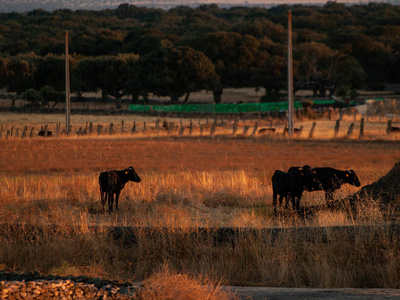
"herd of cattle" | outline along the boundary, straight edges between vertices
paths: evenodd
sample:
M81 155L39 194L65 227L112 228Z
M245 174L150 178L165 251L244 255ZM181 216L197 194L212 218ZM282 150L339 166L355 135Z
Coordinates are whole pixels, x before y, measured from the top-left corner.
M323 191L328 205L333 199L333 193L344 184L350 184L359 187L361 184L359 179L353 170L344 171L328 167L314 168L307 165L301 167L290 167L287 173L277 169L272 176L273 198L273 203L275 214L277 211L277 201L279 195L279 202L281 207L283 199L286 199L286 208L291 200L293 209L299 209L301 197L304 191ZM99 178L100 192L102 208L102 214L105 210L105 205L108 200L108 210L113 211L114 193L115 197L116 208L118 211L118 202L119 196L126 183L129 181L140 183L141 179L132 166L127 169L119 171L109 171L101 172Z
M282 200L286 198L286 207L287 207L290 199L292 203L293 209L299 209L300 202L303 191L323 191L327 202L329 205L333 199L333 193L344 184L350 184L359 187L361 183L354 170L344 171L328 167L314 168L307 165L301 167L290 167L287 173L280 170L276 170L272 177L273 195L273 204L276 213L277 205L277 199L279 194L279 202L282 206Z

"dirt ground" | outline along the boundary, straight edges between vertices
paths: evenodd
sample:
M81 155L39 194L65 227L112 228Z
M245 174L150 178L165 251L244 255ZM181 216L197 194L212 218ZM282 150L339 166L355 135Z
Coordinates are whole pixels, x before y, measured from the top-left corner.
M354 288L332 289L322 289L300 288L280 288L258 287L224 287L236 293L241 299L264 300L266 299L271 300L284 300L289 299L293 300L308 299L323 299L328 300L330 299L335 300L342 299L346 300L379 299L400 299L400 290L396 289L358 289Z

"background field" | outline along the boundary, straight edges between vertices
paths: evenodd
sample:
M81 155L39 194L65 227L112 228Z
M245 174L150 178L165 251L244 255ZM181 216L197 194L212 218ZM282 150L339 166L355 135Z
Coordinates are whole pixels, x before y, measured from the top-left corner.
M377 180L388 172L400 159L400 145L397 141L347 139L327 140L291 139L261 137L255 138L233 138L228 136L204 137L161 137L149 136L133 137L129 134L89 138L0 138L1 153L0 160L0 218L4 223L46 225L57 225L66 230L71 225L81 228L75 236L41 237L25 240L18 236L2 236L0 246L0 263L11 270L38 271L45 273L100 276L122 280L142 280L167 265L176 272L202 276L229 284L279 286L338 287L399 287L400 255L398 251L398 238L393 239L383 226L398 221L398 214L390 209L381 210L378 204L379 199L369 199L358 212L321 210L308 217L290 211L280 216L273 215L271 177L276 169L286 170L291 166L301 166L305 164L355 170L363 186ZM261 237L240 237L233 247L229 244L215 245L212 238L206 239L188 233L197 227L278 228L343 225L351 226L360 224L375 225L372 233L357 233L356 242L343 236L331 235L328 242L318 240L299 242L299 237L284 236L272 243ZM99 172L110 169L122 169L134 166L143 181L138 184L128 182L121 195L118 212L101 214L98 181ZM127 247L106 237L91 234L86 230L90 225L109 226L146 226L167 228L167 232L156 238L141 237L136 245ZM301 203L302 209L324 203L323 193L319 192L305 193ZM358 188L346 185L335 195L341 198L356 192ZM382 237L377 242L375 235Z

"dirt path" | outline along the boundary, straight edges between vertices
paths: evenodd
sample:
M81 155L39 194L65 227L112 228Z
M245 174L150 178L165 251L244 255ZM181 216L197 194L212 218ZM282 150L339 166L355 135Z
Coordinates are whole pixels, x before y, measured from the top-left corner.
M323 289L301 288L280 288L258 287L227 287L238 295L242 299L262 300L266 299L271 300L284 300L288 299L292 300L303 299L328 299L337 300L342 299L346 300L377 299L400 299L400 289L357 289L353 288L335 289Z

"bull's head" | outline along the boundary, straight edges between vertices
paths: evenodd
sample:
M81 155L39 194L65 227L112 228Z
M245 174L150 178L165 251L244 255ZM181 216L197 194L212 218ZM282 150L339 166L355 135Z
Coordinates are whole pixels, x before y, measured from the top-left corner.
M312 169L309 165L304 165L301 169L301 174L304 176L305 180L305 186L304 186L307 191L310 191L317 190L319 186L319 182L316 180L315 175L315 174Z
M141 179L133 167L129 167L128 169L125 169L125 173L128 177L128 180L139 183L141 180Z
M351 171L346 171L345 178L345 182L355 186L358 187L361 185L360 181L354 170L349 170Z

